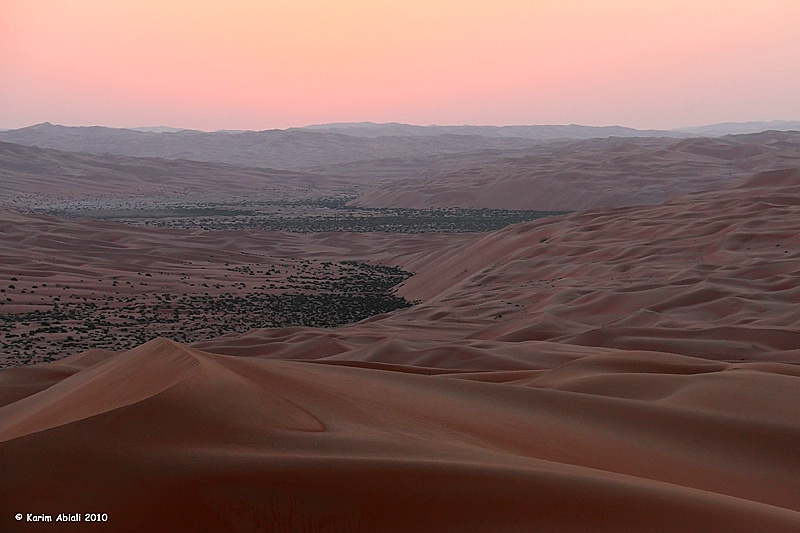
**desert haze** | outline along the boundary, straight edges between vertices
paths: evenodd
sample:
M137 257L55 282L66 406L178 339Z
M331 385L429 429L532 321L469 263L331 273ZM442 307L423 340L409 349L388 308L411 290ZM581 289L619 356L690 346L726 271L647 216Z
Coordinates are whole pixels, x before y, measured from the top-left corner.
M417 127L398 124L335 124L259 132L214 132L72 128L44 124L0 133L0 476L0 531L122 531L800 531L800 132L733 123L692 130L647 131L570 126L543 128ZM77 513L83 520L39 527L32 523Z

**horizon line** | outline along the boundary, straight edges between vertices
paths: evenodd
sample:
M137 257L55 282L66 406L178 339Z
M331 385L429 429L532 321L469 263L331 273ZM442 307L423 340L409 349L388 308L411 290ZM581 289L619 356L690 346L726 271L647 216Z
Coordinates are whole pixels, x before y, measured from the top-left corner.
M120 129L137 131L162 129L178 131L192 131L204 133L283 131L312 128L360 126L404 126L418 128L529 128L541 127L545 128L574 127L599 129L616 128L645 132L678 132L688 130L718 126L793 123L800 123L800 119L774 119L765 120L727 121L669 128L638 128L619 124L591 125L578 123L520 124L417 124L393 121L388 122L358 121L347 122L339 121L327 123L312 123L301 126L291 126L283 128L248 129L232 128L225 128L210 130L163 125L151 126L112 126L97 124L68 125L46 121L18 127L0 127L0 131L12 131L48 125L52 126L70 128L93 128Z

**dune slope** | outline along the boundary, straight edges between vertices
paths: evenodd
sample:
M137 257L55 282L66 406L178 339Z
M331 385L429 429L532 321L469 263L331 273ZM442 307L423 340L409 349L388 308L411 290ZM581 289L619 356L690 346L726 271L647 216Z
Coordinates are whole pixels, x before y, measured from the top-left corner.
M56 515L62 509L92 509L107 513L115 529L131 531L156 526L173 530L383 530L526 530L534 525L579 530L646 528L655 531L702 529L791 531L800 521L800 504L797 500L797 468L786 463L800 444L796 414L773 418L706 406L699 398L722 397L719 391L747 391L751 401L769 401L775 396L793 406L800 400L799 377L778 366L751 371L726 365L711 367L701 361L663 356L648 364L622 357L601 357L513 384L439 375L304 362L273 361L207 354L159 339L110 359L90 365L47 389L0 408L5 424L0 430L0 461L8 485L15 488L4 500L4 509ZM647 378L662 385L658 400L630 395ZM619 378L616 397L600 392ZM140 379L143 372L160 375L157 382Z

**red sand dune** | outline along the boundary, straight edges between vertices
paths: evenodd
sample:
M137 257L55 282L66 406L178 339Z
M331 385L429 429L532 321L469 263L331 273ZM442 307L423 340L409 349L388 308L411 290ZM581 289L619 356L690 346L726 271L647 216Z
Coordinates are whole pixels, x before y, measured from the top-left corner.
M418 272L399 291L422 303L397 313L330 330L295 328L256 331L185 346L160 338L121 354L89 352L48 364L0 370L0 471L7 491L0 501L0 528L29 531L31 524L13 522L13 513L108 512L111 530L228 531L800 531L800 291L800 169L763 173L718 191L691 195L656 206L591 211L518 225L444 248L438 242L426 256L418 241L414 253L399 257L406 268Z
M783 132L769 131L756 134L678 140L659 138L613 138L543 143L524 150L467 155L449 160L432 162L425 170L406 170L405 179L395 179L375 186L350 203L357 206L422 208L435 207L467 207L566 211L605 207L654 204L688 193L717 187L760 170L799 166L800 162L800 132ZM338 172L346 172L346 168L337 167ZM360 172L369 172L368 168L360 167Z
M221 201L236 198L286 199L304 195L312 188L318 196L340 194L345 190L351 191L358 180L337 177L328 173L323 176L299 172L221 163L104 154L94 155L0 142L0 177L3 183L0 200L3 204L24 207L28 204L58 204L63 201L93 199L109 199L125 205L124 198L133 204L142 199L164 202L181 198Z

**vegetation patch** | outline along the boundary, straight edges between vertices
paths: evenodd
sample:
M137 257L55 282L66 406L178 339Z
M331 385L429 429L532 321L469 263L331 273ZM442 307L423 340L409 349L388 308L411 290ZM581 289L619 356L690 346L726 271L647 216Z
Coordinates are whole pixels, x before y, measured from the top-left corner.
M57 216L84 215L142 226L213 230L246 230L250 229L304 233L331 232L447 233L476 233L494 231L510 225L565 213L557 211L451 208L418 209L402 208L368 208L347 206L352 197L322 198L294 200L182 203L162 206L143 204L90 211L66 207L38 209L42 212Z
M157 336L163 336L186 344L231 333L242 333L257 328L300 326L330 328L356 322L372 316L408 307L413 304L392 293L392 288L412 275L401 268L352 262L314 262L306 260L299 263L289 276L275 267L259 270L248 265L232 266L227 272L239 274L239 279L226 281L226 285L187 278L184 284L193 290L181 293L158 292L126 295L106 293L64 301L58 297L30 312L0 314L0 367L50 361L95 347L115 351L133 348ZM111 286L116 289L121 285L114 279ZM138 273L143 277L154 278L148 273ZM246 275L249 282L240 281Z

